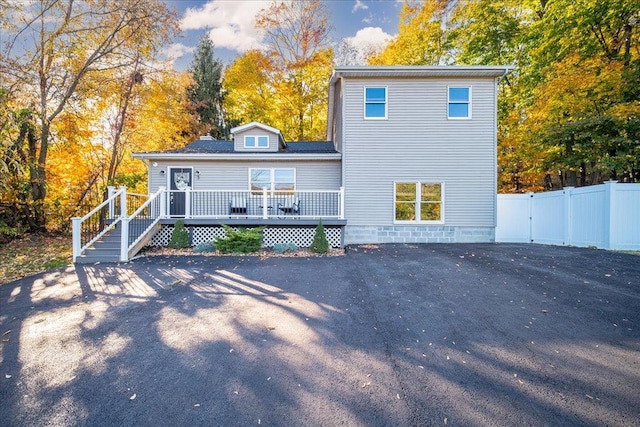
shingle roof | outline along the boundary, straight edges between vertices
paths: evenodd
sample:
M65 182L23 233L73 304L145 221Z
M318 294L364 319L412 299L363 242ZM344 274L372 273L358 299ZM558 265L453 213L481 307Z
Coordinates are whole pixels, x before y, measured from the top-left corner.
M217 140L205 140L199 139L189 144L182 148L173 150L163 151L163 153L199 153L203 154L212 153L232 153L234 150L234 145L233 141Z
M247 151L239 152L234 152L234 141L214 140L197 140L180 149L164 151L161 153L166 154L174 153L177 154L203 154L226 153L238 153L247 154ZM307 153L312 154L316 153L320 154L333 153L337 153L332 142L322 141L304 141L300 142L289 142L284 150L274 153ZM268 152L258 152L261 154L271 154Z
M337 153L334 146L333 142L327 141L302 141L300 142L288 142L284 151L284 152L295 153Z

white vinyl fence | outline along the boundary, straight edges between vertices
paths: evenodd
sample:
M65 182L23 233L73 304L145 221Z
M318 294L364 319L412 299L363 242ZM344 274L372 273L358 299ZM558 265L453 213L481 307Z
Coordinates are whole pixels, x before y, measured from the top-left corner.
M576 188L570 187L557 191L541 193L515 194L499 194L497 200L497 217L496 242L520 242L587 247L621 250L640 250L640 184L609 182L600 185Z

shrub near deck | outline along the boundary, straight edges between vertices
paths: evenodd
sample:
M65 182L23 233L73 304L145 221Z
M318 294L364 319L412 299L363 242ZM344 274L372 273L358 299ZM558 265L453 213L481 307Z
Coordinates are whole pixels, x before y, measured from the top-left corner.
M223 225L226 234L225 238L215 238L215 244L218 250L222 253L248 253L255 252L261 249L263 236L264 227L260 227L251 229L239 228L237 231L228 226Z

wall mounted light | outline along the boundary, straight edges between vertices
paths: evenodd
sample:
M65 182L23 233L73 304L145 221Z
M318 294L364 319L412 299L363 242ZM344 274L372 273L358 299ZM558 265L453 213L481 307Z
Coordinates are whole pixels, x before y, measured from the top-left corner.
M158 166L158 163L157 162L153 162L152 165L154 168Z
M197 170L195 172L196 179L197 177L199 180L200 176L200 172L201 171Z
M160 170L160 174L163 175L165 174L165 170Z

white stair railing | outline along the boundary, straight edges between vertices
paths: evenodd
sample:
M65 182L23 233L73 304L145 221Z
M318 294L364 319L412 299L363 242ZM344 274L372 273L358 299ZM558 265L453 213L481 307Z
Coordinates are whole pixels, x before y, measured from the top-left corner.
M122 219L122 228L120 258L121 261L128 261L130 256L131 251L164 216L164 198L165 187L160 187L157 192L153 194L130 216Z
M81 218L78 217L72 218L72 237L73 261L80 257L84 251L110 230L113 229L123 216L126 216L126 195L126 187L122 186L117 192L114 187L108 187L108 198L94 209ZM119 204L121 209L117 209ZM124 199L124 207L122 202Z

